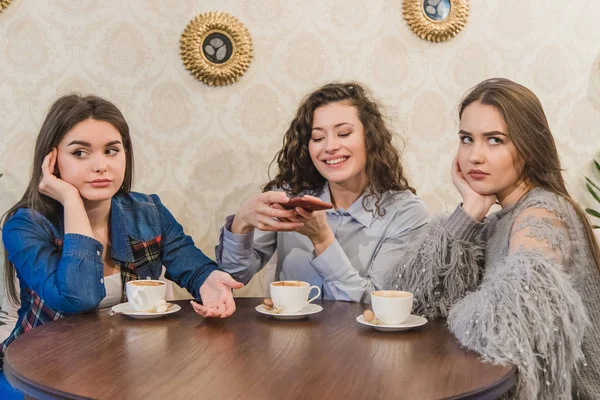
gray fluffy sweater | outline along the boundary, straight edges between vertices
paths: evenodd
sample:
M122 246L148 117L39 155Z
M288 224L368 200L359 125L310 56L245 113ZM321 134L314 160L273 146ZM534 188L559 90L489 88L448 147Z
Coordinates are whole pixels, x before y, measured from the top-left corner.
M480 223L469 217L460 206L448 217L434 219L416 246L393 272L387 287L411 291L415 296L415 312L429 318L446 317L450 329L462 345L481 354L485 360L496 363L515 364L519 372L518 384L510 396L519 399L600 399L600 274L592 260L581 222L570 203L561 197L541 188L534 188L516 204L493 214Z

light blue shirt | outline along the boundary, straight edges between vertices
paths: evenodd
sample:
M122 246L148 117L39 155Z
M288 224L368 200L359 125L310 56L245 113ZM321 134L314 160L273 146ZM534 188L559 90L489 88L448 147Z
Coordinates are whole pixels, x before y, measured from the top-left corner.
M368 212L363 206L364 193L347 210L340 208L326 211L328 222L336 239L320 256L315 256L314 248L309 238L297 232L269 232L256 229L248 234L233 234L231 228L234 216L228 216L215 251L218 265L235 278L246 284L269 260L277 250L276 280L301 280L322 288L322 296L324 300L370 301L370 292L383 288L389 272L404 253L412 239L416 237L429 220L424 202L409 191L389 191L382 194L380 203L385 210L385 216L379 216L374 209L375 200L371 197L367 204ZM326 184L322 191L312 194L327 202L331 202L329 188Z

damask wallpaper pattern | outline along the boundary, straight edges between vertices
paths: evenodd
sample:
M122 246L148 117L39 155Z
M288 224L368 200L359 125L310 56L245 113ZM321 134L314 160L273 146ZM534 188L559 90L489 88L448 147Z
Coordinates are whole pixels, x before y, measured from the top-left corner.
M71 91L100 94L118 104L132 128L136 161L135 190L158 194L199 245L211 257L224 216L234 213L239 203L266 182L268 165L281 143L282 135L302 97L314 88L329 81L358 80L366 83L385 106L390 120L406 148L403 160L412 182L433 213L451 211L460 199L450 180L449 168L457 143L457 104L466 90L484 78L503 75L531 87L542 100L555 135L572 195L584 204L592 204L583 184L583 175L591 173L591 159L600 155L600 31L597 27L600 3L580 0L565 2L534 0L472 0L468 26L455 38L439 45L419 39L403 21L401 0L220 0L216 1L137 0L16 0L0 14L0 174L0 212L5 212L22 194L27 183L34 140L48 106L58 95ZM247 73L234 85L214 88L196 81L183 66L179 54L179 38L189 20L206 11L225 11L237 17L251 32L255 57ZM260 294L263 288L258 282L242 293Z

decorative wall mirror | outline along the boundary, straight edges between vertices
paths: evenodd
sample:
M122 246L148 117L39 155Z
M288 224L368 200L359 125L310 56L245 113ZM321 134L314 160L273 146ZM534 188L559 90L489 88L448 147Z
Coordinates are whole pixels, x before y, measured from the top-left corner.
M439 42L446 41L457 35L467 23L469 8L469 0L403 0L403 11L404 17L410 27L420 38L434 42Z
M0 12L1 12L10 4L12 0L0 0Z
M199 80L211 86L221 86L233 83L239 79L247 69L252 59L253 53L251 36L243 24L230 14L223 12L210 12L199 15L187 25L181 37L180 44L181 57L186 68Z

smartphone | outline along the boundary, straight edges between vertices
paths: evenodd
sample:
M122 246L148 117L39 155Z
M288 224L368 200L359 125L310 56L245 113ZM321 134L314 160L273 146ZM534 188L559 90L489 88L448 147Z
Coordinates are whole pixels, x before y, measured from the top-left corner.
M324 202L318 199L314 199L305 197L296 197L290 199L288 203L282 203L281 206L286 209L293 209L297 207L300 207L308 211L314 211L325 210L333 208L332 204Z

